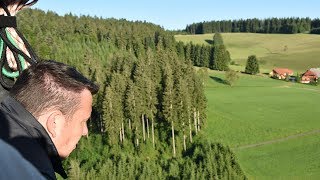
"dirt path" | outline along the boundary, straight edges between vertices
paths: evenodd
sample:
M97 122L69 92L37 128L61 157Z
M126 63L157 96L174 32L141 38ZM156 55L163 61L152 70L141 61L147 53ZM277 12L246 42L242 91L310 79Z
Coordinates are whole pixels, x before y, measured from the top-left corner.
M276 139L262 142L254 144L246 145L234 148L231 149L237 150L241 150L245 149L250 148L261 146L275 143L280 142L286 141L291 139L295 139L299 137L307 136L309 135L316 134L320 133L320 129L316 129L318 130L315 130L303 133L293 135L283 138Z
M320 89L306 88L294 87L286 85L282 86L277 86L274 88L289 88L298 89L312 91L316 92L320 92Z

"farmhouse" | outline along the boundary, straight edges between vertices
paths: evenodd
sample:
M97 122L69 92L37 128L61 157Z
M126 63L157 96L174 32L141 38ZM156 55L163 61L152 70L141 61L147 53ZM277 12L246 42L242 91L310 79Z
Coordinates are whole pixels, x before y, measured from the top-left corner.
M302 75L301 82L302 83L310 83L312 81L317 81L320 76L320 68L312 68L308 70Z
M289 69L283 68L276 68L272 70L273 71L269 73L270 76L277 79L284 79L288 76L292 76L293 75L293 71Z

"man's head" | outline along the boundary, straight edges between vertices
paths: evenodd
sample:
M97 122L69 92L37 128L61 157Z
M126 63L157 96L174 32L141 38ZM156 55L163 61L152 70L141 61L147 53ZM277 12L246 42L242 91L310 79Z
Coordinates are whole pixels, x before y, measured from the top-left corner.
M34 65L22 73L11 90L10 89L10 94L26 108L42 125L48 133L56 147L60 156L63 158L67 157L72 151L82 136L88 134L88 131L86 123L91 114L92 104L92 94L95 94L98 90L98 86L93 83L73 68L62 63L51 61L45 61Z

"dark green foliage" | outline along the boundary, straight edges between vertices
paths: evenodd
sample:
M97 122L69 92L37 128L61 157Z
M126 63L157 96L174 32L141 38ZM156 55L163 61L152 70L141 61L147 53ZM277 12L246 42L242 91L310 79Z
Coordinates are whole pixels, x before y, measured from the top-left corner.
M178 54L179 56L184 58L186 62L190 62L189 61L193 62L193 65L200 67L208 67L209 69L209 64L211 60L211 46L203 45L195 45L191 43L193 42L187 43L185 46L183 43L180 45L181 42L178 42L179 45L177 48L177 51L180 52L181 47L178 47L180 46L183 45L184 49L184 54L182 55Z
M302 74L297 73L296 76L296 82L301 83L302 78Z
M310 18L276 18L258 19L254 18L254 19L227 20L219 21L212 21L196 23L191 24L186 26L185 32L192 34L203 34L207 33L228 32L241 32L262 33L281 33L285 34L302 33L308 32L312 29L320 27L320 19L315 19L311 20Z
M315 29L311 29L310 34L320 34L320 28L313 28Z
M178 42L176 46L178 55L181 59L185 59L185 56L184 43L180 41L181 42Z
M203 45L201 46L200 61L200 67L209 67L210 57L210 46Z
M223 39L220 33L215 33L214 37L213 38L213 45L211 46L205 45L201 45L201 46L197 44L196 45L191 42L184 45L184 54L181 53L182 49L182 45L181 42L178 43L176 48L178 53L179 57L184 57L186 62L190 62L191 61L195 66L202 67L206 67L212 69L223 71L227 70L230 68L228 66L231 60L230 53L226 49L226 48L223 43Z
M256 74L260 72L259 69L259 63L255 55L252 55L248 57L245 69L245 73L252 74Z
M217 143L212 143L205 141L196 140L193 144L188 147L181 157L176 158L166 157L166 154L162 154L161 158L151 154L145 155L130 151L120 147L114 146L110 147L105 145L101 135L92 135L87 139L81 140L79 149L72 153L68 160L65 162L65 166L70 167L68 175L69 174L71 179L84 179L88 178L99 179L148 179L152 177L152 179L247 179L238 163L234 154L229 148Z
M214 53L214 69L221 71L225 71L229 69L230 57L229 53L226 49L224 45L218 45L220 46L215 46Z
M318 18L314 19L311 21L311 29L313 29L320 28L320 19Z

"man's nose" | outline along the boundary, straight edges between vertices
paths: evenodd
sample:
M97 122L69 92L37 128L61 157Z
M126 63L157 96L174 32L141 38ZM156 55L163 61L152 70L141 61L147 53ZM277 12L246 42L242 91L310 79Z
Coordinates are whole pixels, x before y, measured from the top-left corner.
M88 128L86 123L84 127L83 126L83 130L82 134L83 136L87 136L88 134Z

